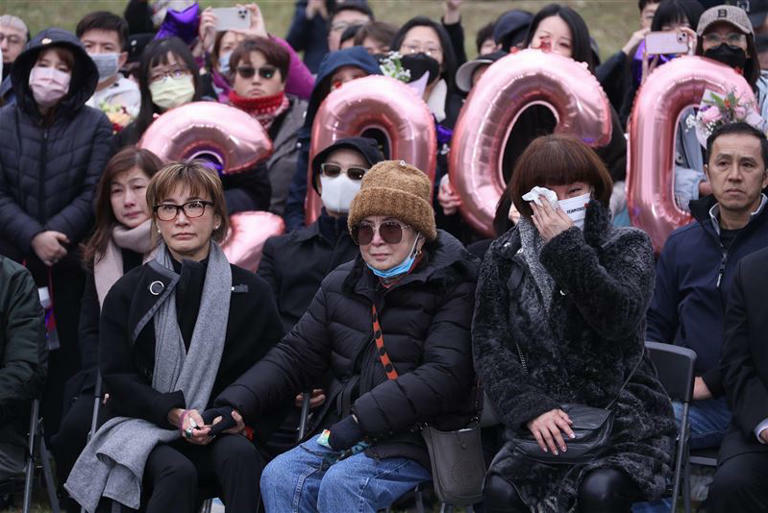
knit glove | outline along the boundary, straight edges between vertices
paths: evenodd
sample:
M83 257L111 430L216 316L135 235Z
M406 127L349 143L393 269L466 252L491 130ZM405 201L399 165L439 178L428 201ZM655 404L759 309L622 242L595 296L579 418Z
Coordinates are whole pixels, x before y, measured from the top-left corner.
M348 449L363 439L364 433L356 419L350 415L330 427L329 444L333 450L340 451Z
M211 427L211 437L219 434L225 430L236 426L236 422L232 416L233 408L230 406L224 406L222 407L212 408L204 411L201 415L206 425L210 425L217 417L221 416L222 420Z

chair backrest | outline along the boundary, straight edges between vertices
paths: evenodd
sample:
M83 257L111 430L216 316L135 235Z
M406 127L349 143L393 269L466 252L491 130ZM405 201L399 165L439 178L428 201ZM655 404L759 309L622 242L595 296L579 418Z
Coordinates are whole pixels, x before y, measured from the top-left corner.
M697 355L693 350L684 347L649 341L645 345L650 358L656 367L659 379L673 401L688 402L692 399L694 376L694 367Z

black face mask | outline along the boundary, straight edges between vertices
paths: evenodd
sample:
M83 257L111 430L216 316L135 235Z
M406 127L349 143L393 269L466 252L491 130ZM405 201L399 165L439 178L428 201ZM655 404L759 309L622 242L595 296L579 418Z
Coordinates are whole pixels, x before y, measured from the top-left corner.
M418 54L407 55L401 58L401 62L404 68L410 70L411 76L410 81L412 82L417 80L422 77L425 73L429 72L428 84L432 84L439 78L440 72L440 65L437 60L423 53L416 53Z
M735 69L737 68L743 72L747 59L746 53L740 48L734 48L722 42L719 46L708 50L704 52L704 56L727 65Z

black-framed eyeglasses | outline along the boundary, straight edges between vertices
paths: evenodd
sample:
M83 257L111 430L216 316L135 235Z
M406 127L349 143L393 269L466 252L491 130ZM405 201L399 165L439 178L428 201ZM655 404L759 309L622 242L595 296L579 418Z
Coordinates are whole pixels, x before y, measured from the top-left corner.
M404 230L411 227L395 220L389 220L381 223L378 227L367 222L363 222L353 227L351 234L353 241L357 244L363 246L367 245L371 243L377 230L382 240L388 244L399 244L402 240Z
M277 68L273 66L264 66L257 68L250 66L238 66L236 69L237 72L242 78L247 79L253 78L255 74L258 73L260 77L266 80L272 79L275 75L277 71Z
M198 218L204 215L207 206L214 206L213 202L201 200L194 200L180 205L165 203L159 205L155 205L153 209L158 218L163 221L170 221L175 219L178 215L179 211L183 211L185 216L188 218Z
M369 169L358 166L351 166L345 169L340 165L332 163L321 163L321 173L325 176L332 178L339 176L340 173L345 172L350 179L357 181L362 180L363 177L368 170Z

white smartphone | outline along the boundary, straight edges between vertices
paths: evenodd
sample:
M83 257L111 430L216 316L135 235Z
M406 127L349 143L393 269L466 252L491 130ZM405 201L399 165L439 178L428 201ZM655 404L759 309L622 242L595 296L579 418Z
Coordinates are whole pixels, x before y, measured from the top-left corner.
M646 51L647 55L674 54L688 53L688 35L684 33L675 31L673 32L650 32L645 37Z
M251 13L246 7L228 7L224 8L212 8L217 20L216 30L220 32L232 30L246 30L250 28L251 22Z

